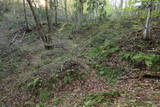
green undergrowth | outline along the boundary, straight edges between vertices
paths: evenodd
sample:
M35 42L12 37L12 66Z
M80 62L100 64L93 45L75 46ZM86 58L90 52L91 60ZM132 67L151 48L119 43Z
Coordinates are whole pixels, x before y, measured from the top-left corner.
M3 55L0 59L0 72L5 72L9 71L14 72L22 72L18 70L18 68L22 61L21 56L22 58L21 54L22 56L22 52L18 51L15 52L11 54L11 55L7 57L3 57Z
M121 95L119 91L111 91L113 92L108 92L100 93L90 94L85 96L80 100L83 102L83 106L81 107L89 107L104 106L110 106L114 103L115 99L116 99L121 96Z
M59 90L60 87L65 87L65 85L67 85L68 83L68 85L73 83L76 80L81 80L82 82L84 74L84 73L80 71L73 69L69 69L65 71L64 70L61 74L61 72L57 73L53 73L49 75L45 78L44 76L43 78L43 74L39 74L41 75L35 77L31 80L23 81L25 82L20 84L23 85L24 85L28 91L29 91L33 94L35 95L39 95L41 94L41 90L42 90L46 89L48 92L53 91L57 92L55 91Z
M32 42L38 39L36 38L38 37L36 32L33 32L25 34L25 36L24 40L30 42Z
M160 55L152 54L147 54L140 52L141 53L137 53L129 52L131 53L127 52L129 53L125 52L127 53L121 53L120 52L119 57L125 60L128 60L129 61L137 67L141 68L148 67L151 71L155 71L155 72L160 70Z
M127 64L132 64L135 68L148 69L155 71L159 71L160 69L159 65L160 60L160 56L156 54L152 53L145 53L140 51L139 53L126 51L121 48L127 46L121 46L121 42L117 43L117 40L122 37L122 35L126 29L119 24L110 22L106 22L102 24L85 24L80 31L75 33L73 28L76 27L72 24L62 24L56 29L56 33L61 33L62 36L68 36L73 35L77 33L84 38L85 35L87 39L86 41L79 41L87 44L77 44L81 46L75 48L82 47L87 50L80 55L80 58L85 59L86 63L90 66L91 70L95 70L98 78L104 77L108 83L116 83L118 78L123 75L131 72L130 68L125 69L121 62L117 62L113 64L107 65L106 59L111 59L110 62L114 59L127 62ZM40 55L40 64L30 68L30 70L34 73L30 75L33 76L25 81L20 81L19 87L25 87L25 90L29 91L32 95L37 97L39 101L35 102L32 99L26 102L25 105L36 105L36 107L42 107L46 105L49 98L49 94L55 92L59 92L61 88L62 90L66 85L70 85L77 80L81 81L85 81L84 76L86 72L75 69L70 68L59 72L52 68L43 72L39 71L42 65L48 68L47 64L48 65L54 66L54 63L60 62L73 57L72 53L65 53L61 55L57 55L57 53L52 52L47 56L44 51L44 55ZM92 107L101 105L105 107L105 106L112 105L117 98L121 96L120 91L112 91L114 92L109 92L90 94L85 96L80 100L83 104L82 107ZM0 72L3 72L7 67L6 65L10 66L11 71L17 72L17 68L21 63L21 57L17 56L11 56L6 63L2 62L5 60L0 60ZM36 40L38 34L34 33L26 34L24 40L28 42ZM52 99L53 105L57 105L63 102L65 98L59 97ZM139 49L143 50L147 47L145 45L138 44ZM37 55L33 55L34 57L39 54L43 54L40 49ZM128 102L128 104L133 103L133 106L135 102ZM33 50L37 50L34 48L29 52L33 52ZM60 69L62 65L58 65ZM77 50L76 54L80 52ZM131 44L126 44L129 45Z
M59 98L54 98L52 99L53 105L57 106L57 105L62 103L65 99L64 97L57 97ZM63 107L65 107L64 105Z
M32 99L25 102L25 105L28 106L45 107L43 106L47 105L47 101L50 99L51 101L51 98L49 96L50 93L53 92L58 92L61 88L71 84L76 80L83 80L84 73L74 69L69 69L65 71L64 71L61 73L53 73L46 77L46 78L42 76L37 76L30 80L24 81L26 82L19 84L24 87L26 88L24 89L28 91L33 94L31 95L38 96L35 98L38 98L38 102L33 101L34 97ZM56 105L55 106L63 102L65 98L57 97L52 97L52 105ZM43 75L42 73L41 75Z
M91 66L89 67L93 67L91 68L96 69L97 73L98 76L102 76L106 78L107 82L112 83L114 83L117 78L118 77L125 72L126 72L123 68L119 67L106 67L102 64L102 60L104 60L104 58L109 57L113 54L119 51L119 47L113 44L108 43L104 44L106 43L102 44L104 45L100 45L95 48L93 48L87 52L82 55L81 57L84 58L88 58L88 57L92 59L92 61L87 63Z
M106 67L102 66L102 67L97 68L97 75L101 77L105 77L107 82L111 84L115 84L117 82L117 78L118 78L123 75L131 71L125 69L121 67Z
M129 72L125 70L124 71L123 67L119 66L120 67L114 66L109 66L107 67L103 64L102 64L105 58L109 58L110 57L114 54L120 51L119 47L114 41L118 40L122 35L124 33L124 29L122 29L122 26L116 23L115 22L115 26L109 22L105 22L107 23L103 23L100 27L99 25L98 30L94 31L93 31L91 35L93 36L88 42L89 50L85 51L81 56L81 58L84 58L90 60L86 63L92 68L96 70L98 76L101 76L106 78L107 82L111 83L115 83L116 79L121 75L119 74L124 74L124 72ZM119 29L117 32L116 29Z
M98 27L100 28L98 33L92 34L93 37L88 42L89 49L82 54L81 53L81 58L84 58L89 60L86 62L89 66L97 71L97 75L99 76L106 77L107 81L112 83L116 81L116 79L122 75L132 71L132 69L137 68L141 70L153 71L156 72L160 70L160 57L157 53L151 52L148 51L152 49L153 49L151 44L150 46L149 43L153 44L155 50L159 49L158 42L147 41L143 41L139 36L143 36L141 35L137 36L133 34L134 35L125 36L124 31L125 27L122 31L122 26L118 24L117 23L115 27L113 24L111 26L108 21L106 27L104 23L103 25ZM131 27L127 29L127 31L139 29L141 27L137 25L138 26L129 26ZM110 63L106 61L110 61L112 62L113 59L116 59L117 64L107 65L104 64L106 63ZM95 35L97 36L93 36L93 35ZM123 64L126 63L126 65Z
M82 80L83 76L83 73L81 72L79 72L73 69L69 70L67 70L67 72L65 76L64 77L64 83L71 83L73 80L75 78L79 80Z
M94 48L93 48L81 55L82 58L87 58L91 61L88 62L88 65L93 68L96 69L98 75L104 77L106 77L107 81L112 83L116 81L116 79L122 75L132 71L130 68L125 68L121 65L119 63L119 66L115 65L110 66L106 66L103 64L105 60L103 59L109 59L115 57L122 62L124 61L129 64L126 65L134 65L134 68L137 68L143 70L147 69L148 71L159 72L160 68L160 57L158 54L152 53L145 53L141 51L142 49L140 48L139 52L131 52L122 50L123 48L118 47L117 43L116 42L112 42L110 43L103 43ZM145 48L145 47L141 45L141 47Z
M87 31L92 28L94 28L91 26L95 26L98 27L99 25L99 24L85 23L83 23L81 29L80 28L77 32L76 26L78 26L73 23L59 23L59 24L56 28L56 33L60 33L60 35L67 37L73 35L74 35L78 33L83 33Z
M81 55L81 57L90 57L94 59L95 60L100 60L102 58L106 57L119 50L118 46L115 46L111 44L106 43L105 45L105 43L102 45L100 45L95 48L93 48L87 52Z
M49 93L48 90L44 89L42 89L41 91L40 89L39 96L39 101L40 102L36 103L32 101L27 101L23 104L26 106L30 106L43 107L46 105L46 102L49 97Z

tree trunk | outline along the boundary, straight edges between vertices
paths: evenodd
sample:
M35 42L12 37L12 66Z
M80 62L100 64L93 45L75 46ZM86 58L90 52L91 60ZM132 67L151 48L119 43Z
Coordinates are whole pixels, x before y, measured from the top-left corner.
M53 10L53 6L51 5L53 5L53 1L51 0L50 1L50 9Z
M29 29L28 18L27 20L26 9L26 5L25 0L23 0L23 5L24 11L25 21L26 25L26 29Z
M44 47L47 49L51 49L53 46L50 44L52 43L50 38L44 34L44 33L41 29L42 27L38 18L35 13L34 8L32 4L31 0L27 0L28 3L32 12L34 19L38 28L38 33L44 44Z
M51 23L49 14L48 7L48 0L45 0L45 7L47 20L48 26L48 32L51 32Z
M120 7L122 10L123 6L124 0L121 0L120 3Z
M121 0L120 5L120 14L122 17L123 13L123 10L124 0Z
M148 13L146 22L145 27L143 34L143 39L147 40L151 39L150 29L151 27L151 20L152 6L152 0L148 2Z
M68 17L67 8L67 0L64 0L65 7L65 11L66 21L68 21Z
M54 7L55 15L54 13L55 17L55 23L57 26L58 23L58 19L57 21L58 17L57 19L58 12L57 7L58 9L58 1L56 0L54 0Z
M94 9L94 14L93 12L94 16L94 20L96 24L98 20L97 21L98 13L98 9L97 5Z
M52 25L53 13L53 0L50 0L50 17L51 27Z
M78 3L78 21L77 30L81 28L82 24L83 16L83 0L79 0Z

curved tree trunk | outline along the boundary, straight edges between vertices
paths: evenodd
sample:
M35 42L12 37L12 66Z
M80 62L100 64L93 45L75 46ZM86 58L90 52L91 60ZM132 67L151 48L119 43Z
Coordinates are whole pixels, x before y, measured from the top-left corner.
M46 35L45 34L41 29L42 27L38 18L35 13L34 8L32 4L31 0L27 0L28 3L32 12L35 22L38 28L38 33L44 44L44 47L47 49L51 49L53 47L52 44L51 38L50 38Z

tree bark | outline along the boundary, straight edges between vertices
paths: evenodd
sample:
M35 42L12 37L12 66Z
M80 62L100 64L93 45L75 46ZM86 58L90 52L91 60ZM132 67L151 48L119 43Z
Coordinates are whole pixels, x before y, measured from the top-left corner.
M38 28L38 33L44 44L44 46L46 49L50 49L54 46L51 45L52 41L51 43L51 38L50 38L46 35L45 34L41 29L42 27L38 18L35 13L34 8L32 4L31 0L27 0L28 3L32 12L32 14L34 18L36 24Z
M124 0L121 0L120 3L120 7L122 10L123 6Z
M26 4L25 0L23 0L23 5L24 11L25 21L26 25L26 29L29 29L28 18L27 20L26 9Z
M47 20L48 26L48 31L51 32L51 23L49 14L48 7L48 0L45 0L45 8Z
M145 27L143 34L143 39L147 40L151 39L150 28L151 30L151 20L152 6L152 0L148 2L148 13L146 22Z
M124 0L121 0L120 5L120 14L122 17L123 13L123 10Z
M81 28L82 24L83 16L83 0L78 0L78 21L77 30Z
M65 10L66 21L68 21L68 17L67 8L67 0L64 0Z
M53 23L53 22L52 18L53 20L53 0L50 0L50 17L51 27Z
M58 17L57 19L58 12L57 7L58 9L58 1L56 0L54 0L54 7L55 15L54 13L55 17L55 24L58 24L58 19L57 21Z
M50 9L53 10L53 6L51 5L53 5L53 1L51 0L50 1Z

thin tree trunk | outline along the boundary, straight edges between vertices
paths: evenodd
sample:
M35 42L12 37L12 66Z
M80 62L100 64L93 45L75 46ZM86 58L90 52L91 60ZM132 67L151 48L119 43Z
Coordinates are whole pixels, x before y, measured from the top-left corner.
M55 24L59 23L58 22L57 18L58 19L57 17L58 13L57 11L58 5L58 1L56 0L54 0L54 7L55 15L54 13L55 17Z
M51 3L49 3L50 5L50 9L54 9L53 8L52 4L53 6L53 1L52 0L48 1Z
M78 23L77 30L81 28L82 24L83 16L83 0L79 0L78 3Z
M121 9L120 14L122 17L123 13L123 8L124 0L121 0L120 5L120 11Z
M51 23L49 14L48 7L48 0L45 0L45 7L47 20L48 26L48 30L50 33L51 29Z
M27 0L28 3L32 12L34 19L38 28L38 32L40 37L44 43L44 47L47 49L50 49L54 46L49 45L52 43L50 38L47 37L41 29L42 27L38 18L35 13L34 8L32 4L31 0Z
M123 7L124 0L121 0L120 5L121 10Z
M67 0L64 0L65 7L65 11L66 21L68 21L68 17L67 8Z
M98 13L98 7L97 5L94 9L94 18L96 24L98 20L97 21Z
M25 21L26 25L26 29L29 29L28 18L27 20L26 9L26 4L25 0L23 0L23 5L24 11Z
M152 1L153 0L149 1L148 6L148 13L146 22L145 27L143 34L143 39L147 40L151 39L150 29L151 25L151 20L152 6Z
M53 0L50 0L50 20L52 26L52 24L53 12Z

